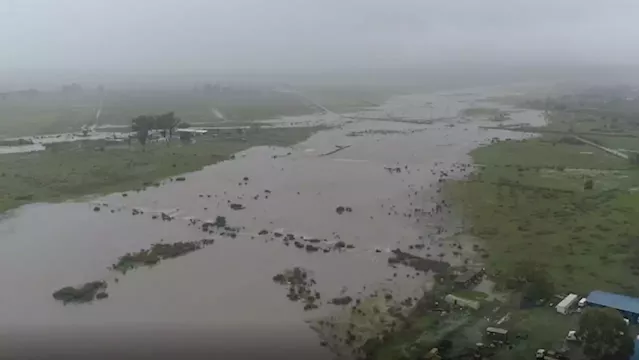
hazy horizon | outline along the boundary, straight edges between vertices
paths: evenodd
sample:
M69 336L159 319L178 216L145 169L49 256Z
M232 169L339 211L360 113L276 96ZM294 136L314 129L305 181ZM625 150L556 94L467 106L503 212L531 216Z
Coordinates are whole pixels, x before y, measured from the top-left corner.
M59 78L65 81L87 78L108 81L112 77L188 76L219 76L227 74L262 75L344 73L368 73L382 69L425 72L440 69L476 69L578 67L638 67L638 1L627 0L615 2L615 6L605 1L486 1L480 2L468 0L451 2L404 0L395 2L364 0L345 1L277 0L266 2L255 0L221 1L190 0L180 1L159 0L153 1L94 0L76 1L20 0L7 1L0 11L2 15L0 43L5 56L0 58L0 78L6 87L33 82L38 78Z

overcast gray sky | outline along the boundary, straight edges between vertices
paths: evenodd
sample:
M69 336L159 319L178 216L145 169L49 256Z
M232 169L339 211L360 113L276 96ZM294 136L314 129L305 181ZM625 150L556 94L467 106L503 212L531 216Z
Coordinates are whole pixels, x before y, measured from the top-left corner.
M439 0L78 0L0 0L0 70L23 69L67 69L141 71L185 71L316 69L417 66L453 62L554 62L619 63L634 64L638 62L638 0Z

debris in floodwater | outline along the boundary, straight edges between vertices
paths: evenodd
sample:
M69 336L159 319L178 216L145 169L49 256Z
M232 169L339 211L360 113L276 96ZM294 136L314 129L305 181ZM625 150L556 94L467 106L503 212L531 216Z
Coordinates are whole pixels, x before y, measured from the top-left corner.
M264 235L268 234L268 230L264 229L262 231L261 229L258 233L258 235Z
M54 299L61 301L65 304L70 303L83 303L90 302L97 298L96 294L100 293L106 295L103 290L106 289L107 285L105 281L93 281L84 284L77 288L69 286L60 289L54 292L53 295ZM105 297L100 297L99 300Z
M99 206L95 206L93 209L93 211L98 212L100 211L100 207Z
M248 180L249 182L249 177L245 176L244 178L243 176L243 181L247 182Z
M184 181L187 179L184 177L177 177L176 176L175 181Z
M179 257L200 249L204 246L210 245L214 243L214 239L203 239L198 241L192 241L178 242L169 244L165 243L156 243L152 245L150 249L143 249L135 253L128 253L118 259L117 263L113 264L111 269L124 273L139 266L154 266L162 260Z
M398 249L394 249L396 250L392 250L393 256L388 259L388 265L400 264L411 267L417 270L425 272L429 271L433 271L437 273L441 273L446 271L450 266L450 264L442 261L438 261L424 258L404 252Z
M353 145L343 145L345 146L336 145L336 149L319 155L320 157L325 156L327 156L338 152L348 148L352 146Z
M330 300L329 303L336 305L348 305L350 302L351 304L352 298L349 296L345 296L341 297L337 297Z
M161 217L163 221L170 221L174 218L173 217L163 212L162 214L161 212Z
M229 205L232 210L241 210L245 208L242 204L234 203L232 203Z
M209 221L205 221L202 225L202 230L207 233L210 229L210 227L225 228L226 228L227 221L226 223L226 217L222 216L217 216L215 221L213 222Z
M305 250L308 252L315 252L319 250L320 249L316 246L314 246L310 244L309 244L305 246Z
M225 228L226 231L227 225L227 218L223 216L216 216L216 220L212 225L218 228Z
M345 212L351 212L354 210L351 207L347 206L339 206L336 208L336 212L339 214L341 214Z
M312 287L315 283L315 282L304 268L296 267L289 269L272 277L273 281L279 284L289 286L287 297L292 301L299 301L305 303L304 308L305 311L318 308L318 305L314 303L320 299L320 293L312 291Z

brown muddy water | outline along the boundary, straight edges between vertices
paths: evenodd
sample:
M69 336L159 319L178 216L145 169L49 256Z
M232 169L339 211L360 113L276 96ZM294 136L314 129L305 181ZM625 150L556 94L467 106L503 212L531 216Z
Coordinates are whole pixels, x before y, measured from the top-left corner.
M388 121L361 120L325 115L310 120L339 126L317 133L306 141L289 148L256 147L239 154L235 158L186 175L185 182L167 181L162 186L124 196L118 193L81 202L27 205L11 213L0 222L0 346L8 352L25 352L26 334L41 334L42 343L77 339L80 333L113 330L101 339L135 338L148 329L167 332L155 339L180 339L206 344L206 337L220 346L232 346L234 340L219 342L227 337L263 338L265 343L281 341L283 354L292 356L302 347L320 358L333 357L304 321L337 310L339 306L326 303L333 297L347 295L357 298L383 287L401 296L416 294L429 285L429 277L410 268L388 266L389 251L396 248L426 256L456 264L473 255L470 244L463 244L462 255L452 255L452 248L443 239L459 226L446 209L436 214L442 170L448 174L447 178L463 178L471 169L467 152L495 137L510 138L529 136L505 131L478 129L487 122L454 118L425 125ZM385 119L389 115L424 119L451 118L487 93L413 95L394 98L380 108L360 112L357 116ZM179 258L166 260L151 268L140 268L123 275L106 269L125 253L149 247L151 243L197 240L212 236L217 240L213 245ZM320 309L304 312L302 304L287 300L287 288L272 281L274 275L295 265L308 269L316 281L315 289L321 293ZM65 305L52 299L53 290L94 280L107 280L109 297L91 304ZM309 253L270 235L274 231L319 239L330 245L340 240L353 245L354 249ZM243 227L236 238L209 235L189 223L189 219L214 219L219 215L226 216L229 225ZM544 121L537 111L514 112L511 122L539 125ZM176 215L172 222L151 218L160 211ZM309 116L283 120L289 123L310 122ZM243 204L246 209L233 211L228 202ZM352 207L352 212L336 213L337 206ZM425 244L421 250L407 250L413 244ZM350 146L325 157L338 146ZM133 208L143 210L143 214L132 216ZM265 228L269 235L257 235ZM367 131L361 136L346 136ZM102 210L92 211L97 203Z

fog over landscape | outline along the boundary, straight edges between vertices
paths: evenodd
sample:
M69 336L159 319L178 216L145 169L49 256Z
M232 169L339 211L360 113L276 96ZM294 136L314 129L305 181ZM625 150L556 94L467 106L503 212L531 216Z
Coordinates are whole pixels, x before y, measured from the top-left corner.
M148 358L452 360L627 360L638 346L638 0L565 0L0 0L0 359L107 359Z
M157 75L234 74L243 73L276 74L360 71L368 69L408 69L425 71L432 67L532 66L603 65L635 65L638 60L638 2L632 0L610 1L523 1L432 1L410 0L395 1L367 0L344 1L280 0L267 2L258 0L221 1L194 0L180 1L89 1L5 0L0 12L1 22L0 45L3 50L0 66L2 79L31 78L40 75L99 76L152 74Z

